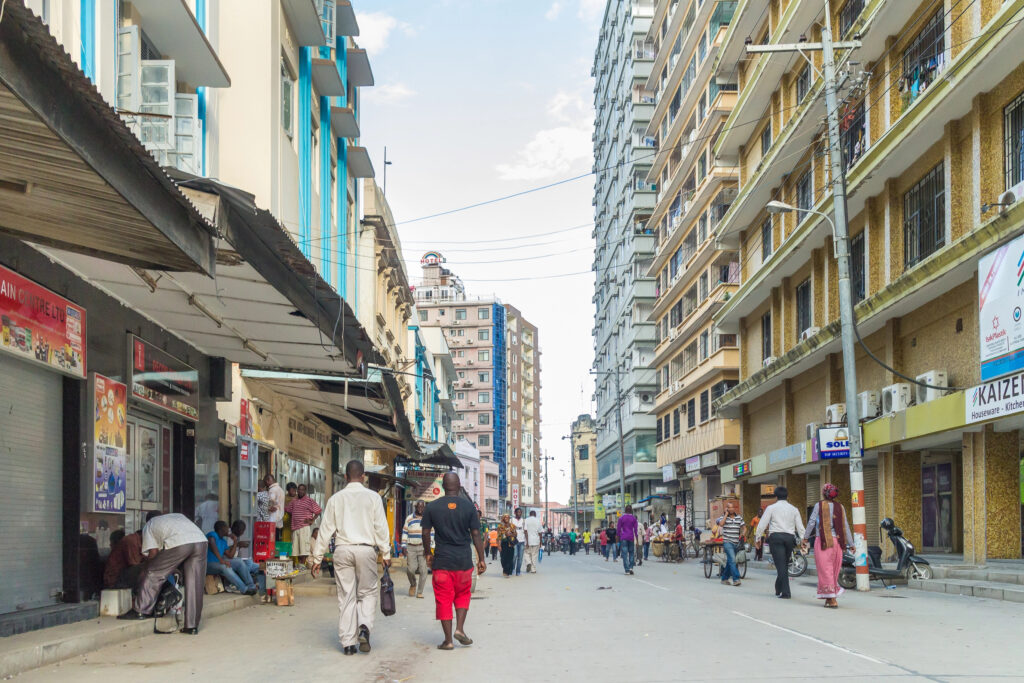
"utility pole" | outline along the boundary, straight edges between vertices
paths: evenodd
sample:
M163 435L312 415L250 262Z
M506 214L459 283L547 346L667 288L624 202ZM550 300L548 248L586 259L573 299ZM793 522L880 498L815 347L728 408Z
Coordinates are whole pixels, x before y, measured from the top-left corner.
M618 355L618 339L616 334L614 348L614 357L616 365L614 370L615 378L616 402L616 417L618 433L618 439L620 454L620 480L621 502L617 512L620 517L623 513L626 505L625 470L624 439L621 415L621 409L622 401L620 375L620 361Z
M856 583L858 591L869 591L869 577L867 565L866 518L864 503L863 458L858 410L855 362L855 322L850 277L851 273L846 195L846 183L839 126L837 83L834 49L854 49L862 46L859 40L833 43L831 28L831 12L828 0L824 0L824 19L821 42L770 46L747 45L748 53L767 52L798 52L806 58L805 52L821 50L823 58L823 74L830 156L830 180L833 192L834 230L834 254L837 263L846 414L850 454L849 461L853 527L855 542Z
M545 503L544 525L550 531L551 528L549 522L549 510L550 504L548 494L549 473L550 469L546 461L554 460L554 456L547 456L545 449L545 454L538 459L544 463L544 479L545 493L544 492Z
M574 528L579 526L578 521L578 491L575 460L576 456L575 438L578 433L573 429L568 436L563 436L562 440L569 440L570 444L570 457L572 484L573 524Z

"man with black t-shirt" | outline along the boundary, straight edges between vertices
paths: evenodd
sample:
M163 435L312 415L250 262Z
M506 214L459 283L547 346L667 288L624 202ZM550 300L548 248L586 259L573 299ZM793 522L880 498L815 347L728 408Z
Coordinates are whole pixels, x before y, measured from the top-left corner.
M471 545L475 545L478 560L476 568L480 575L486 571L483 542L480 532L479 514L471 501L459 495L461 484L457 473L449 472L443 476L442 484L445 495L427 505L421 523L423 543L428 566L432 568L432 584L435 598L436 618L441 621L445 640L437 648L443 650L454 650L453 637L464 645L471 645L473 641L466 635L464 627L470 601L473 576L473 559ZM457 623L453 635L452 622L453 603ZM433 529L435 548L431 552L430 535Z

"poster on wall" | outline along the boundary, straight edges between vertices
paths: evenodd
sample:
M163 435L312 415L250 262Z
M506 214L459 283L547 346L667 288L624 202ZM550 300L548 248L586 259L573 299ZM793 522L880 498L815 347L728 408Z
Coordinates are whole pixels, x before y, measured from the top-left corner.
M133 397L149 404L196 421L199 417L198 400L198 372L173 356L133 335L129 335L131 344L131 389Z
M985 381L1024 369L1024 261L1024 237L1019 237L979 259L978 267L978 285L980 364L981 380Z
M0 265L0 351L13 354L19 357L81 379L86 378L85 326L86 322L85 309L75 305L66 299Z
M93 509L97 512L123 513L125 509L127 474L126 469L127 435L127 385L94 372L92 376L93 444L94 465L93 488Z
M429 502L435 500L443 495L442 481L443 473L439 473L431 471L416 471L412 470L405 473L404 477L412 482L411 499Z

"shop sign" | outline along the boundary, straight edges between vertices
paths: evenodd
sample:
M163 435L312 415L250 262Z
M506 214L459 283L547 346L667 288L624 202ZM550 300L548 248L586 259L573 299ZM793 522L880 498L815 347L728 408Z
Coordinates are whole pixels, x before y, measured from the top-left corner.
M791 460L795 460L802 464L806 462L806 442L802 441L770 452L767 455L768 464L775 465Z
M424 471L410 470L403 476L412 483L411 497L415 500L421 500L428 503L439 498L443 495L442 481L443 473L431 471Z
M616 495L610 494L604 494L602 498L602 502L604 507L614 507L616 504Z
M238 430L241 435L247 437L252 436L252 424L249 413L249 401L245 398L240 398L240 408Z
M1024 371L1013 375L979 385L967 391L965 397L965 421L969 424L1010 415L1024 411Z
M668 486L654 486L654 493L657 495L663 495L668 493Z
M819 458L822 460L850 458L849 433L846 427L825 428L823 427L818 429L817 443ZM863 448L861 452L863 455Z
M712 451L712 452L704 454L700 456L700 464L701 468L705 468L718 466L720 462L718 451Z
M748 459L734 465L733 468L733 476L736 478L749 475L752 471L752 461Z
M673 480L676 478L675 473L675 468L674 464L669 464L662 467L662 472L663 482L668 482Z
M173 356L133 335L129 335L132 349L131 378L132 396L146 403L197 421L199 416L198 401L198 372Z
M229 423L225 422L224 425L224 429L223 440L229 445L235 445L237 441L238 428Z
M981 258L978 264L979 339L981 380L986 380L1016 372L1024 369L1024 287L1024 236L1015 239Z
M86 322L85 309L75 305L68 300L0 265L0 350L80 379L86 378L85 326Z
M688 475L701 469L701 456L694 456L685 460L685 470Z
M248 462L250 454L250 441L243 439L238 445L239 450L240 462Z
M598 500L599 501L595 501L594 508L594 520L603 520L606 518L605 507L602 501Z
M97 512L123 513L125 509L126 490L127 398L127 385L93 372L92 380L93 420L93 510Z

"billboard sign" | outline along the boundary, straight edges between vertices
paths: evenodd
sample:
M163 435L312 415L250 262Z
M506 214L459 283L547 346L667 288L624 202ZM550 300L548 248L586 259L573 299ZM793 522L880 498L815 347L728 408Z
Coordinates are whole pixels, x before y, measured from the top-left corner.
M1013 240L981 258L978 265L978 285L980 365L981 379L985 381L1024 369L1024 273L1024 235Z
M131 366L132 371L130 384L133 398L196 421L199 417L198 398L198 372L173 356L133 335L129 335L132 353Z
M819 453L820 460L850 458L849 433L847 427L825 428L819 428L817 441Z

